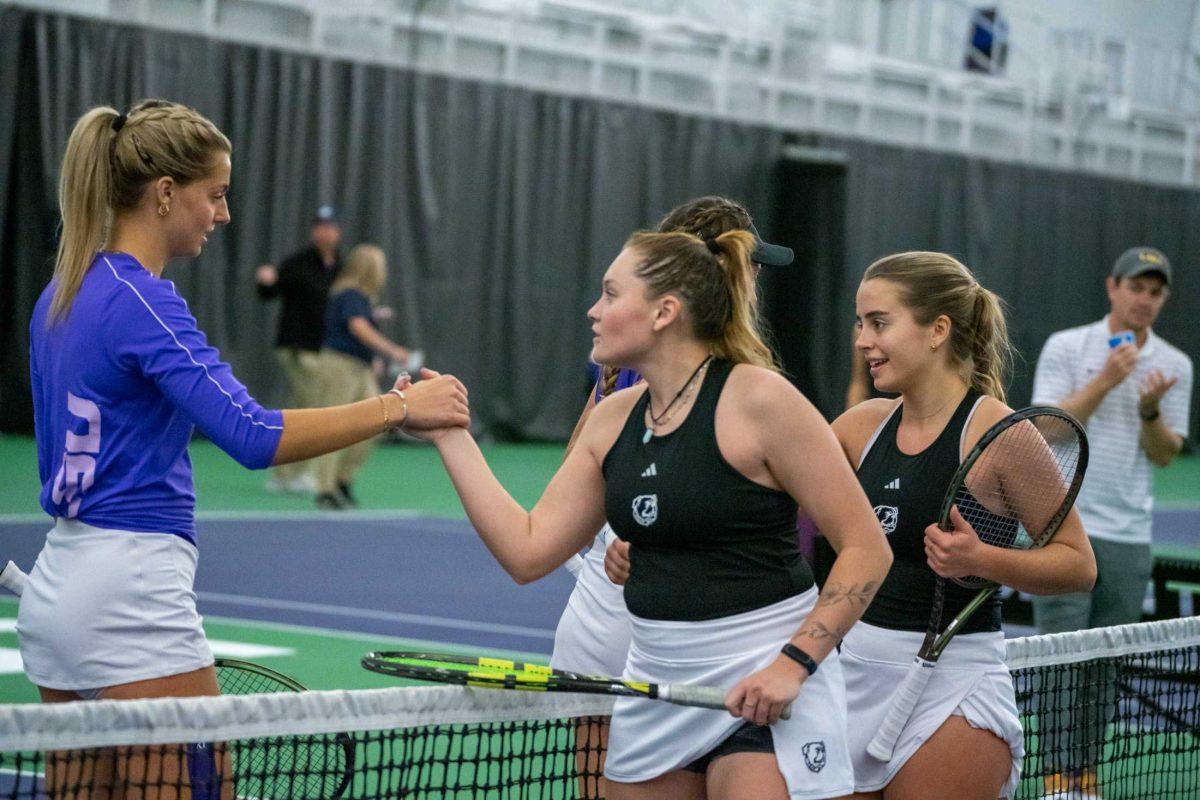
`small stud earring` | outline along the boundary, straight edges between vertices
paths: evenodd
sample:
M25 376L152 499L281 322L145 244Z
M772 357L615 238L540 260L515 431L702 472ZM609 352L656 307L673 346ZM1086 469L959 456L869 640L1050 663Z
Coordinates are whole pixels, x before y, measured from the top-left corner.
M938 346L936 343L931 343L930 346L930 350L932 351L936 351Z

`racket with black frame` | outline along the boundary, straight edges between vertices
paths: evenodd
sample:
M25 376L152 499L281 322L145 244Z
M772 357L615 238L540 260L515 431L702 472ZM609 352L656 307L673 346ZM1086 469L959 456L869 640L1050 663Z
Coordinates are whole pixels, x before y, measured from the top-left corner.
M986 545L1025 550L1042 547L1051 541L1075 502L1086 471L1089 450L1085 430L1074 417L1060 409L1051 407L1028 407L1007 416L987 430L956 470L941 506L938 526L952 531L951 510L954 506ZM887 714L867 749L877 759L889 762L899 737L918 702L944 649L967 621L998 589L999 585L977 576L950 579L958 585L980 590L943 629L941 625L947 580L938 576L925 640L907 674L892 696Z
M343 797L353 778L356 748L353 738L345 733L320 735L259 738L240 741L233 748L233 771L238 797L296 800L338 800ZM306 687L290 677L262 665L235 659L219 658L214 662L221 694L232 695L307 691Z
M369 652L362 660L362 666L370 671L408 679L481 688L528 691L596 694L654 699L684 706L725 710L724 698L727 692L720 688L687 684L659 684L580 674L554 669L545 665L496 658L454 654L401 651ZM780 716L785 719L790 718L790 704Z

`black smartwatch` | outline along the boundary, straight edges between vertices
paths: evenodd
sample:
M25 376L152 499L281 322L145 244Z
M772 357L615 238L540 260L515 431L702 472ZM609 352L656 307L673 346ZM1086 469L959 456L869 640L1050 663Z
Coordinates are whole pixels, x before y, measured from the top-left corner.
M781 649L782 653L802 666L806 669L809 675L813 674L817 671L818 663L808 654L799 648L789 642L784 645Z

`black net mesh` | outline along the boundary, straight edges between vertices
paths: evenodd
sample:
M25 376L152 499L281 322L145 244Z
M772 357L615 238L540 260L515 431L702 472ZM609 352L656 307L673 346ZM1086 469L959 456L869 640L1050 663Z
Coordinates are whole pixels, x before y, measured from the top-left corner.
M349 798L484 798L505 799L602 798L599 780L600 735L607 729L607 718L493 723L232 740L228 742L180 745L140 745L26 753L7 753L0 756L2 796L12 798L144 798L210 800L241 798L287 798L294 800Z
M437 687L116 703L73 703L74 709L27 706L0 707L0 797L12 800L109 798L228 800L235 798L527 798L603 798L602 766L609 699ZM1017 798L1200 799L1200 618L1191 618L1009 641L1008 658L1025 736L1026 755ZM193 744L130 744L139 741Z

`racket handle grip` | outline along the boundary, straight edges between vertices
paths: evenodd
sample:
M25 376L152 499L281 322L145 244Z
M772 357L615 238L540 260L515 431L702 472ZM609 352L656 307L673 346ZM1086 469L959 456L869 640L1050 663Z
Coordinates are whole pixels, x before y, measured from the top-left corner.
M724 699L727 691L713 687L685 684L659 685L658 690L658 699L678 705L720 710L726 710ZM791 719L791 704L788 704L781 713L780 718L785 719Z
M7 589L14 594L19 596L22 594L25 587L27 576L15 563L10 560L0 572L0 586Z
M885 762L891 760L896 744L923 693L936 664L917 656L904 679L892 696L887 713L877 732L867 747L868 753L875 758Z

